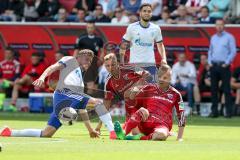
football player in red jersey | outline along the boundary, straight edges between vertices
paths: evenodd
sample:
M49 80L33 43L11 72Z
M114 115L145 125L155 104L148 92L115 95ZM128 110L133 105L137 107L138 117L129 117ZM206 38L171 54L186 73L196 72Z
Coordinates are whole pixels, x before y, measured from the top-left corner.
M15 59L15 55L13 50L9 47L8 46L5 50L4 55L4 60L0 62L0 90L4 90L13 86L14 80L19 77L20 73L20 63Z
M169 135L172 128L172 115L174 107L175 107L177 113L178 121L178 126L179 128L178 133L177 140L182 141L182 138L185 124L184 107L181 94L174 88L170 86L171 76L171 68L167 65L163 65L159 68L158 75L158 84L149 84L142 86L138 86L131 88L130 99L134 99L138 102L136 104L139 108L131 117L126 123L125 134L121 127L119 122L115 122L115 131L119 139L136 140L136 139L145 140L166 140ZM140 134L133 136L127 136L134 127L138 127L142 134Z
M135 105L135 100L133 99L129 99L129 95L130 93L131 87L142 85L146 83L146 81L145 80L151 76L150 73L144 70L140 71L136 71L134 67L130 66L120 66L117 60L117 58L115 54L111 53L104 57L104 64L107 70L110 74L105 84L105 91L104 104L106 108L110 108L112 101L114 98L114 96L118 96L120 99L125 101L126 117L127 120L130 116L130 115L136 112ZM101 124L99 124L97 128L97 130L99 130L101 126ZM139 133L138 130L133 131L133 133Z

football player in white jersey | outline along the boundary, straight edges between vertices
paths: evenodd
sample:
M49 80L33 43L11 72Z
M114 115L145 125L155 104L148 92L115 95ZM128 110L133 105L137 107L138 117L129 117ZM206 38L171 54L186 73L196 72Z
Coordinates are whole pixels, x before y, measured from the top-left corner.
M99 136L99 132L98 132L92 128L90 122L86 108L87 104L90 103L95 105L95 109L100 119L105 125L110 133L110 138L113 139L116 137L113 126L112 121L110 114L106 109L101 100L89 96L83 93L84 85L82 75L82 70L87 70L91 63L94 54L91 50L85 49L80 51L74 56L66 56L62 58L57 62L46 69L41 76L37 80L33 82L34 85L40 87L44 84L45 78L50 75L55 71L60 70L59 80L53 96L53 112L51 115L46 128L42 130L40 129L30 129L16 130L6 127L1 131L0 136L25 137L52 137L56 131L60 128L62 124L58 117L59 113L63 108L70 107L74 108L79 110L79 113L85 125L89 132L90 137L94 138Z
M154 77L156 73L156 63L154 51L154 44L156 43L158 51L159 52L162 59L161 64L167 64L166 57L165 48L162 40L162 36L161 31L159 26L150 22L152 15L152 8L151 4L145 3L141 5L140 10L140 21L133 23L129 25L124 36L123 35L123 40L124 42L128 42L131 44L130 47L130 56L129 63L131 64L135 64L144 67L144 69L148 70ZM126 50L125 48L121 47L120 48L121 62L124 63L124 57Z

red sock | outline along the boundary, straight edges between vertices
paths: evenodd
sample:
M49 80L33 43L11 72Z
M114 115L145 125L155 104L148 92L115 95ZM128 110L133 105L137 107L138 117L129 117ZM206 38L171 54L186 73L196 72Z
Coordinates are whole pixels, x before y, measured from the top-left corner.
M153 133L150 134L146 136L145 135L140 138L140 140L151 140L152 138Z
M139 125L142 120L142 112L138 111L134 113L129 119L126 123L125 126L125 134L128 135L131 131L131 130Z

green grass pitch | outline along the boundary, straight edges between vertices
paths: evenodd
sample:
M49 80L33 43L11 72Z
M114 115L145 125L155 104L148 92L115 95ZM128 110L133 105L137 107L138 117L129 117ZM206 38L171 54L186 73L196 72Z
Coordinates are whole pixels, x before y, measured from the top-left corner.
M97 139L90 139L85 128L81 122L76 123L72 126L63 126L56 134L53 138L24 138L20 137L14 138L0 138L0 142L3 144L2 152L0 152L0 160L64 160L81 160L85 159L89 160L93 159L100 160L127 160L125 159L134 160L151 160L155 159L162 160L188 160L200 160L204 159L209 160L220 160L224 159L229 160L233 159L234 160L240 159L240 118L235 118L229 119L221 118L215 119L195 117L190 117L185 129L184 140L183 142L179 142L175 141L176 137L169 137L167 141L129 141L109 140L105 128L103 129L101 138ZM31 128L41 128L45 127L48 115L44 114L22 114L0 113L0 126L8 125L9 126L16 129ZM176 125L174 125L173 131L176 131Z

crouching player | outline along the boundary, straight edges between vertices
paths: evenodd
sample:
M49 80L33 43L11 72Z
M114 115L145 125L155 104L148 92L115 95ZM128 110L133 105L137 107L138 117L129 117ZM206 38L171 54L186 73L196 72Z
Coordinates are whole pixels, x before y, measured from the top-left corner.
M87 49L79 51L75 56L66 56L61 59L56 63L48 67L43 73L37 80L33 82L34 85L40 87L44 84L45 78L50 75L55 71L60 70L59 79L56 89L53 96L53 104L54 110L50 117L47 127L43 130L39 129L33 129L13 130L8 128L4 128L0 134L2 136L25 137L52 137L55 133L62 125L58 117L59 112L65 107L71 107L75 109L79 109L79 113L84 122L85 125L89 132L90 137L94 138L99 136L99 133L92 128L90 122L86 108L87 104L91 103L95 104L95 110L98 114L101 120L109 130L111 137L116 136L114 130L113 124L109 113L104 106L101 100L91 97L83 93L84 85L82 75L82 70L87 70L91 63L94 55L92 51Z
M115 122L114 128L117 135L118 139L135 140L166 140L168 137L172 128L172 115L174 107L175 107L177 113L178 121L178 126L179 128L178 133L177 140L182 141L182 138L185 124L184 107L181 95L176 89L170 86L171 76L171 68L167 65L163 65L159 68L158 75L158 84L149 84L142 86L134 87L130 95L131 99L135 98L137 100L137 104L135 107L141 106L131 117L126 123L125 134L123 131L119 122ZM142 134L140 134L133 136L127 136L134 127L138 127Z
M141 86L147 82L145 81L147 78L151 78L151 76L149 72L144 70L136 71L136 68L131 66L127 66L121 67L118 62L117 59L116 55L112 53L110 53L104 57L104 64L108 72L110 73L106 82L105 87L105 96L104 103L106 107L106 108L110 108L114 96L118 96L120 99L125 101L126 117L128 120L131 114L136 112L135 107L131 107L135 105L135 100L133 99L129 99L129 94L132 87L137 86ZM137 128L132 130L132 133L135 134L139 133L138 129ZM96 129L96 130L100 130L101 126L101 122Z

